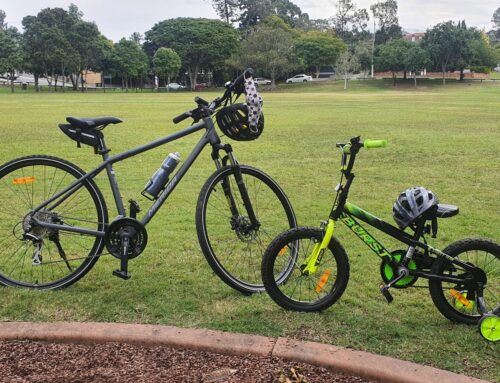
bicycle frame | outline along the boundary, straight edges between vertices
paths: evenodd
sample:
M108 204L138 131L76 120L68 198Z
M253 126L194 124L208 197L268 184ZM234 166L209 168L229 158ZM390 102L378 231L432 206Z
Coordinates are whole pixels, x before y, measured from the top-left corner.
M408 245L413 248L417 247L434 254L438 256L443 256L453 263L469 271L473 271L475 267L454 258L431 246L426 243L418 241L420 234L418 229L413 238L412 236L355 205L346 201L340 220L376 254L390 264L393 260L392 254L364 228L356 221L355 217L363 221L395 239ZM463 281L462 279L442 276L409 269L408 271L410 275L431 279L435 279L455 283L459 283Z
M106 169L113 196L119 216L126 217L126 212L119 188L115 173L113 169L113 164L158 147L204 129L207 131L178 170L172 177L151 207L140 221L144 226L148 224L181 180L206 145L210 144L213 148L212 156L217 168L222 166L217 152L222 149L226 151L233 167L236 163L230 145L222 145L211 117L206 117L200 121L182 130L149 143L114 156L109 156L109 150L105 147L104 139L100 139L102 149L99 154L103 156L103 161L100 165L77 180L65 189L36 207L33 211L32 218L35 224L46 228L71 232L99 237L105 237L105 231L100 231L60 224L41 222L35 218L35 213L55 202L48 210L52 210L80 189L87 179L92 179ZM251 213L249 218L255 217L251 206L245 206Z

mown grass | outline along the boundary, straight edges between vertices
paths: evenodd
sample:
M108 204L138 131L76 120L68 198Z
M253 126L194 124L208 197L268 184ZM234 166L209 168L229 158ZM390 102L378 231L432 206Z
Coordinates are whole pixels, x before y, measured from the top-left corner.
M499 345L483 342L476 328L450 323L434 308L426 288L394 291L395 303L387 305L377 289L380 281L378 259L343 227L337 232L350 257L351 277L347 290L338 303L324 313L310 314L286 312L273 303L265 294L244 297L223 284L211 271L203 257L196 240L194 220L196 199L203 182L214 169L207 149L148 228L150 241L145 253L131 263L132 279L127 282L111 277L111 271L119 265L116 259L103 258L85 278L66 290L43 292L1 289L0 320L137 322L208 328L276 336L286 336L329 343L396 357L495 381L500 375L498 364ZM383 138L389 141L388 148L361 152L350 200L390 222L392 204L398 193L410 186L423 185L435 192L442 202L456 204L462 209L459 216L441 222L438 239L432 241L438 248L464 237L487 237L499 240L500 162L500 87L492 84L452 84L446 87L424 86L416 90L405 84L394 88L390 82L370 82L349 83L349 89L345 92L341 83L283 87L277 91L264 93L266 122L264 134L258 141L247 143L231 142L239 161L263 169L277 180L289 196L301 225L315 225L327 216L337 180L338 156L333 144L357 135L367 138ZM100 162L88 146L76 151L74 142L67 139L56 126L68 115L90 116L115 115L126 121L122 125L108 127L105 132L108 145L117 153L180 129L171 123L171 118L192 106L192 93L150 94L76 94L0 94L0 163L19 156L40 153L63 157L89 170ZM138 193L169 151L179 151L185 158L200 136L196 134L115 167L124 199L135 198L146 208L146 202ZM108 198L110 193L105 179L100 178L99 183ZM401 248L397 243L378 235L392 249ZM111 218L115 216L112 200L107 200ZM208 100L219 94L211 91L202 95Z

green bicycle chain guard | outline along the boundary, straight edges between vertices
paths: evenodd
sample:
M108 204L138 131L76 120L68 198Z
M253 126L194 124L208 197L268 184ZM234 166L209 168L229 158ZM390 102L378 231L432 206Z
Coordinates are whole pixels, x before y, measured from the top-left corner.
M380 272L384 283L387 283L394 278L394 273L392 267L384 260L382 260ZM414 276L409 275L395 283L392 287L401 289L406 288L411 286L415 283L418 278ZM402 250L398 250L391 253L392 256L399 264L406 253ZM410 261L407 267L411 270L417 270L417 265L414 260L410 260Z
M487 314L482 317L479 323L479 329L482 336L487 340L493 342L500 340L500 318L493 314Z

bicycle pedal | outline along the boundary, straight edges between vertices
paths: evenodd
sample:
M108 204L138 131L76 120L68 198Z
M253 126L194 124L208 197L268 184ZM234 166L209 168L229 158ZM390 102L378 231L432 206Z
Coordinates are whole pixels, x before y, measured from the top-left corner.
M127 280L131 278L131 274L127 272L123 272L123 271L117 269L112 272L113 275L122 279Z
M380 290L383 295L389 304L390 303L394 300L394 299L392 295L389 291L389 289L387 286L383 285L380 288Z

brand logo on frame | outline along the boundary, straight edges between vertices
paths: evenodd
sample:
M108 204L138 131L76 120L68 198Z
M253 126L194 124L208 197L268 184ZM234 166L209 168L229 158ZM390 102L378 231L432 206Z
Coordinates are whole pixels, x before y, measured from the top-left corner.
M373 251L377 253L380 257L391 256L391 254L386 250L385 250L383 246L371 236L359 225L350 217L345 217L341 219L350 229L370 247Z

